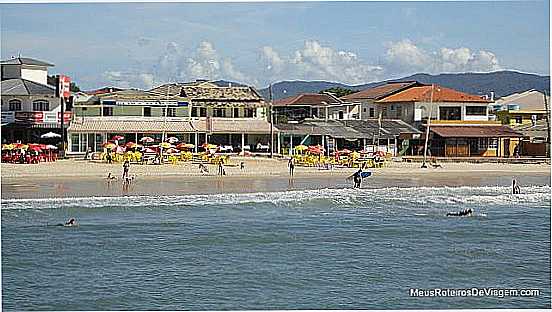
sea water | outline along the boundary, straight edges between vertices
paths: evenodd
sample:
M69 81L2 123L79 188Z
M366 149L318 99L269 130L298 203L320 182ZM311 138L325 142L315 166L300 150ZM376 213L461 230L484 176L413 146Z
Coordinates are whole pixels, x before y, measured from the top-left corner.
M318 309L487 308L550 308L550 186L526 186L521 195L511 195L509 187L422 187L367 189L327 189L245 194L166 196L142 196L7 200L2 201L2 301L4 310L184 310ZM410 297L410 289L457 288L537 288L541 294L530 297ZM475 217L445 217L446 213L468 208L475 209ZM71 217L77 217L78 227L56 226Z

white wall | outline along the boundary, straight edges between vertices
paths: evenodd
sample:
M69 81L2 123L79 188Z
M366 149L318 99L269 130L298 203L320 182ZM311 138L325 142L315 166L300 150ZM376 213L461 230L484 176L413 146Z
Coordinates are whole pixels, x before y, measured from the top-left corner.
M23 67L22 69L21 67L21 78L42 84L47 85L47 71L43 68L38 67L36 68L27 68Z

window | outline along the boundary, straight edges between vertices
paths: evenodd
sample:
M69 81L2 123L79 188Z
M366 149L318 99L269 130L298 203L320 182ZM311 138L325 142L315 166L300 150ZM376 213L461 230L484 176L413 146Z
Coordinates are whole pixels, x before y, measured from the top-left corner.
M165 117L176 117L176 108L168 108L168 111L167 108L162 108L162 116Z
M479 116L488 114L487 113L487 107L485 106L466 106L466 115L471 115L469 116L477 115Z
M103 107L103 116L113 116L113 107Z
M45 100L36 100L34 101L33 102L33 110L36 111L49 111L49 102Z
M439 107L439 119L442 120L461 120L461 107Z
M216 117L226 117L226 109L224 108L215 108L213 111L213 116Z
M339 111L338 114L338 119L342 120L343 118L344 120L344 115L343 111Z
M387 116L387 108L385 107L382 108L381 116L382 118L386 118Z
M374 118L375 116L375 110L372 106L370 109L369 107L369 116L370 118Z
M191 116L192 117L198 117L198 108L196 107L192 107Z
M80 139L79 141L79 136L78 132L77 134L72 133L74 134L71 134L71 151L74 152L78 152L79 150L79 145Z
M498 147L498 139L489 139L489 143L488 148L491 149L497 149Z
M255 117L255 109L251 108L246 108L245 111L245 117L246 117L250 118Z
M234 118L238 118L239 116L239 108L235 107L233 110L233 116Z
M8 102L9 104L9 110L12 111L20 111L21 109L21 101L17 99L13 99Z
M82 111L87 111L87 107L82 107Z
M514 116L515 122L515 123L520 124L522 123L522 116Z
M143 107L143 116L147 117L151 117L151 107Z
M203 117L207 117L207 108L205 107L201 107L200 110L200 115L198 116Z
M363 112L366 113L366 108L363 108Z

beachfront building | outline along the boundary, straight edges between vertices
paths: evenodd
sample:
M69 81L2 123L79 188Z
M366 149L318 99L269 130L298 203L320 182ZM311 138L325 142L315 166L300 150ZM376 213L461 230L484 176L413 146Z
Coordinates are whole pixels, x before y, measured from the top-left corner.
M549 154L549 140L550 126L549 122L550 118L550 113L549 109L550 97L545 95L537 90L529 90L518 93L499 98L494 105L491 106L490 110L502 124L508 125L518 132L522 133L523 137L519 151L521 156L545 156Z
M3 143L19 141L26 142L38 142L42 134L49 132L61 133L61 100L56 91L56 86L48 84L48 68L55 65L46 62L30 58L18 57L0 62L1 74L1 81L2 139ZM70 121L70 112L65 112L65 125Z
M281 154L288 154L293 152L293 147L299 145L323 145L328 154L341 149L376 151L383 151L394 156L399 155L402 149L401 144L403 140L420 136L420 131L400 120L380 120L373 118L362 119L360 108L360 103L354 103L342 100L329 93L319 94L307 93L277 100L273 104L275 115L276 127L279 133L277 138Z
M399 119L415 127L425 133L429 118L431 120L429 138L429 154L433 156L458 157L471 156L484 156L507 157L513 154L514 147L520 143L521 134L506 126L501 125L500 122L490 120L489 109L493 102L484 97L465 93L438 85L428 85L414 81L392 82L345 96L341 99L361 102L363 117L365 109L369 117L374 117L384 119ZM405 150L404 155L423 155L425 146L425 134L420 137L414 137L410 140L403 140L402 145Z
M139 90L133 89L99 93L82 100L75 99L73 121L69 129L69 153L83 153L87 150L102 151L102 144L116 135L124 136L123 142L136 142L146 135L158 141L171 137L177 137L181 142L195 144L196 148L204 143L221 145L238 152L243 149L255 152L268 152L268 144L270 140L270 124L267 120L267 108L264 101L253 87L219 86L209 81L199 80L194 82L165 84L150 90Z
M360 119L359 104L344 101L330 93L317 94L315 93L303 93L298 95L276 100L273 103L274 117L275 123L285 123L289 121L301 121L308 118L327 120L349 120Z

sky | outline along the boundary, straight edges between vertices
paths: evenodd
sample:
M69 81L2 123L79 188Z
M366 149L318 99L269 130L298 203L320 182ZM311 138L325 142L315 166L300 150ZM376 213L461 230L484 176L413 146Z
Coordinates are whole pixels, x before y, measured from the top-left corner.
M48 73L69 75L82 89L88 90L108 86L130 87L146 89L168 82L183 82L197 79L226 80L245 83L260 88L281 80L325 80L354 85L402 77L416 73L487 72L501 70L509 70L548 75L550 66L549 1L529 0L525 1L371 2L259 2L237 3L90 3L0 4L0 48L2 60L19 55L46 61L55 64Z

